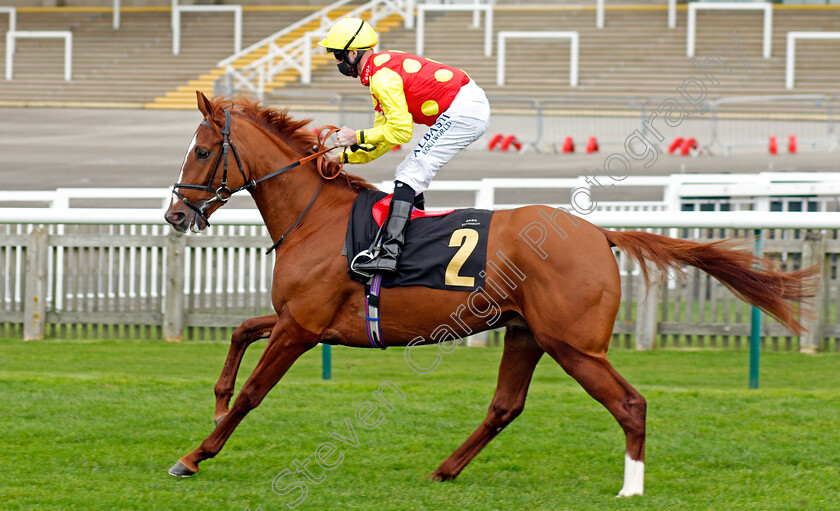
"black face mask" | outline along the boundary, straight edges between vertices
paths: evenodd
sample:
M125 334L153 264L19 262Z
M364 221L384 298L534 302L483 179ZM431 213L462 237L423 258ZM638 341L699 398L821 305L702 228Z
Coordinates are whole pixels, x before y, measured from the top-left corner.
M357 56L355 60L350 61L348 56L346 52L344 52L343 57L338 63L337 65L339 72L346 76L353 77L353 78L358 77L358 71L356 67L357 64L360 60L364 52L357 52Z

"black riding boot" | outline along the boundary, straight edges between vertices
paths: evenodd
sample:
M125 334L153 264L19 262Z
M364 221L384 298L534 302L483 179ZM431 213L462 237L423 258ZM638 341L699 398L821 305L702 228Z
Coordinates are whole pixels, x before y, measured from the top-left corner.
M378 255L374 258L368 261L359 262L354 265L354 269L370 273L391 273L396 272L398 259L404 245L404 236L409 220L413 206L414 198L414 191L404 183L396 180L394 193L391 203L388 217L383 229L382 240Z

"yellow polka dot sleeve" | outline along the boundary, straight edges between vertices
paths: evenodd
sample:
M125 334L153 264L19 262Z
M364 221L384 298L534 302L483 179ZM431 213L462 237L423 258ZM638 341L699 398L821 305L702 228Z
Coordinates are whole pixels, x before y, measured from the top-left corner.
M394 145L408 143L411 139L413 132L413 120L408 108L403 87L403 82L399 74L388 68L381 68L370 79L370 92L378 101L383 112L385 121L382 125L357 132L357 142L371 144L377 144L384 142Z

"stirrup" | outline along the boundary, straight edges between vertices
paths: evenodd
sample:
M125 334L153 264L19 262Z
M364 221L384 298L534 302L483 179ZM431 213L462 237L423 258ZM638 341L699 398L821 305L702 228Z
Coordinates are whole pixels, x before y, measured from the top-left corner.
M365 277L369 278L373 277L373 274L363 271L356 269L355 266L358 258L363 256L371 260L375 259L379 254L381 245L377 245L377 246L370 249L364 250L358 253L353 259L350 264L350 269L354 272Z

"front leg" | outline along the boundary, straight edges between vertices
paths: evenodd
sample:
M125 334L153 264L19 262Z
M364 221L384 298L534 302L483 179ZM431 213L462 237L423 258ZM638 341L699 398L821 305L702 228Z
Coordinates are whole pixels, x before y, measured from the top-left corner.
M229 403L232 396L238 371L245 352L249 345L258 340L269 337L279 318L275 313L246 320L235 330L231 338L230 348L219 379L214 388L216 400L214 419L217 426L229 410Z
M273 329L267 346L254 370L235 399L233 406L209 436L193 451L179 460L169 471L172 476L189 477L198 471L198 464L205 459L214 457L221 449L236 427L249 411L256 407L299 357L318 343L318 335L304 329L286 312L278 320Z

